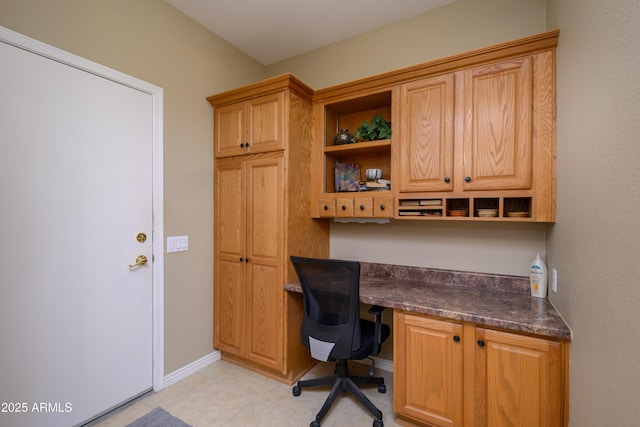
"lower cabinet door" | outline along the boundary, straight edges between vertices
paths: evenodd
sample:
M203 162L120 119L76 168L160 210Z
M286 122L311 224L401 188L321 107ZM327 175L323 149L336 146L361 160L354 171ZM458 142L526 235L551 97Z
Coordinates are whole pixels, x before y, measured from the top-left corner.
M555 341L480 328L476 328L476 367L475 426L480 427L505 426L541 427L563 425L562 344Z
M394 313L394 411L400 415L433 426L460 426L462 421L462 386L463 366L462 325L451 322L438 320L415 314L410 314L397 310Z

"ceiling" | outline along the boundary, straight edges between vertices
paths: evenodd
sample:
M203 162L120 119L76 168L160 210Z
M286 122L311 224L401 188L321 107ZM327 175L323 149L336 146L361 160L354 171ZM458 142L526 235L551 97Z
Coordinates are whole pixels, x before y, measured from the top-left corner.
M170 4L262 64L268 65L389 24L421 14L457 0L165 0Z

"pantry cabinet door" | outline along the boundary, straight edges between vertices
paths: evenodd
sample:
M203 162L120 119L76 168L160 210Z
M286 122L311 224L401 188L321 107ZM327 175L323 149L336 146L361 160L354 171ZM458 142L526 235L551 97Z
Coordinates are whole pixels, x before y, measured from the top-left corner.
M248 338L247 358L263 366L277 370L282 370L284 365L283 318L284 292L283 288L284 278L284 199L284 161L282 157L247 161L248 255L247 288L248 292L247 329Z
M229 161L225 161L216 163L215 176L215 228L214 297L214 344L216 348L238 355L244 354L245 337L246 287L245 283L246 269L246 241L245 170L241 161Z

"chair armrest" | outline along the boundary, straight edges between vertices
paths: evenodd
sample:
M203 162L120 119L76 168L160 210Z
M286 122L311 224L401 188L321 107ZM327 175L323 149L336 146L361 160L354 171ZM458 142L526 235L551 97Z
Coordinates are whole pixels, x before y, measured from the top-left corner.
M380 352L381 348L382 339L381 335L382 313L385 307L375 305L370 307L368 311L369 314L373 314L375 317L375 331L374 346L372 355L376 355Z

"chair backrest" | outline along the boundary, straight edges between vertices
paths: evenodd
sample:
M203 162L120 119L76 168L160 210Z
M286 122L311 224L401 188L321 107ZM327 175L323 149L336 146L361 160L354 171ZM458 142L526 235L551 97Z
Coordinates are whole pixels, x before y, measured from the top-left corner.
M353 261L308 258L291 256L291 261L297 274L303 293L304 314L301 329L301 335L302 343L311 350L312 357L324 361L332 359L349 359L352 353L361 346L360 328L359 295L360 263Z

